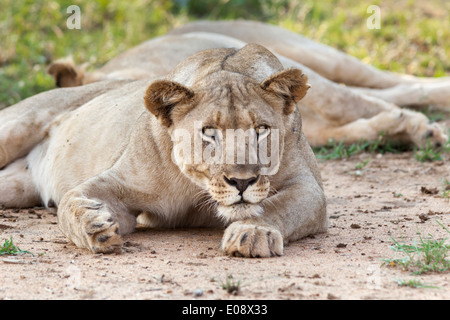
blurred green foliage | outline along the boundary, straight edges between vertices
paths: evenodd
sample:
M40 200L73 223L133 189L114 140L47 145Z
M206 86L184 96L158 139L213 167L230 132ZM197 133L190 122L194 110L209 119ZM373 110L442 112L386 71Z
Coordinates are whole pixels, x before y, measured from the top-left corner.
M206 0L200 1L190 0L181 0L175 1L174 12L184 12L189 16L193 18L214 20L217 19L244 19L266 21L270 19L278 20L281 11L282 12L289 8L289 1L283 0L273 0L269 1L255 0Z
M195 19L252 19L276 24L346 52L379 68L422 76L439 76L450 75L450 61L448 57L450 50L450 1L444 0L415 1L411 0L385 1L373 0L369 3L355 0L316 1L312 0L203 0L118 0L114 1L100 0L1 0L0 23L0 108L13 104L27 97L54 87L53 79L45 73L48 62L71 54L77 63L89 62L91 70L101 66L113 57L145 40L164 33L174 27ZM67 29L66 22L68 17L67 8L74 4L81 8L81 29ZM373 4L381 7L381 29L367 29L366 20L370 15L366 8Z

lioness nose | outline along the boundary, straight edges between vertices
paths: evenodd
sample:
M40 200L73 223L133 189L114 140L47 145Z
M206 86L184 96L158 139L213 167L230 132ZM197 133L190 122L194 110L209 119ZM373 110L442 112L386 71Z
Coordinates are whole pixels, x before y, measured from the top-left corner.
M233 178L235 177L228 178L224 176L224 179L226 183L237 188L240 192L240 195L242 195L245 190L251 185L257 182L259 176L248 178L250 179L243 179Z

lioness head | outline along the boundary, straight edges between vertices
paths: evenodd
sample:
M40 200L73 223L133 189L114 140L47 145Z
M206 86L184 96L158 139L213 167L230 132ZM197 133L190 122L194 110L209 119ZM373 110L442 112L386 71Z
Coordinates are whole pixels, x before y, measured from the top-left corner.
M233 49L214 49L201 52L187 59L178 66L166 80L155 81L146 89L145 102L147 109L156 116L172 137L172 159L184 174L203 189L208 196L208 200L217 206L217 213L227 221L234 221L262 214L261 202L268 197L271 190L269 177L277 172L283 153L286 130L290 130L296 103L304 97L309 87L306 76L298 69L284 70L277 58L264 48L258 45L250 44L239 50Z

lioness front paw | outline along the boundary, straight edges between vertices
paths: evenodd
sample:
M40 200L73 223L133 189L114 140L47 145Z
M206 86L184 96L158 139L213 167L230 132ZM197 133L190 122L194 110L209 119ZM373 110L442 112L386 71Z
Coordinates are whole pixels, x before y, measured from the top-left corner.
M90 249L95 253L106 253L121 252L122 242L119 232L119 225L116 223L108 212L92 211L84 215L81 222Z
M283 239L281 233L273 227L248 224L238 221L231 224L225 231L222 242L222 248L225 252L225 253L233 256L254 257L258 258L275 256L279 256L283 254Z

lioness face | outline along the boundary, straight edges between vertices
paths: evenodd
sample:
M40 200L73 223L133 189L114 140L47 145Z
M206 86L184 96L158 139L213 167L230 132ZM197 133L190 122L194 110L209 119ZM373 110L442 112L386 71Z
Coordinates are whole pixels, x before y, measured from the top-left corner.
M207 79L189 89L177 83L164 81L154 83L147 89L146 102L147 108L151 111L167 126L173 142L172 159L185 175L204 190L204 194L199 195L199 204L213 204L219 216L228 222L256 216L263 212L263 202L271 193L270 176L277 173L283 153L286 124L292 121L290 115L298 100L286 94L291 93L291 89L283 87L283 96L270 80L277 82L271 78L260 83L242 75L223 71L219 77ZM307 90L306 79L301 72L288 75L277 75L285 82L293 78L293 82L305 87L303 97ZM166 106L164 110L158 110L155 105L159 105L163 95L170 107ZM282 86L293 87L291 83Z
M260 214L262 210L261 203L269 195L270 187L269 175L275 174L278 169L283 149L284 127L281 114L264 99L264 91L258 83L249 82L245 79L234 79L225 83L213 83L212 87L196 90L198 100L195 108L174 124L171 133L174 145L172 157L182 172L194 182L202 187L217 205L217 213L226 220L233 221Z

